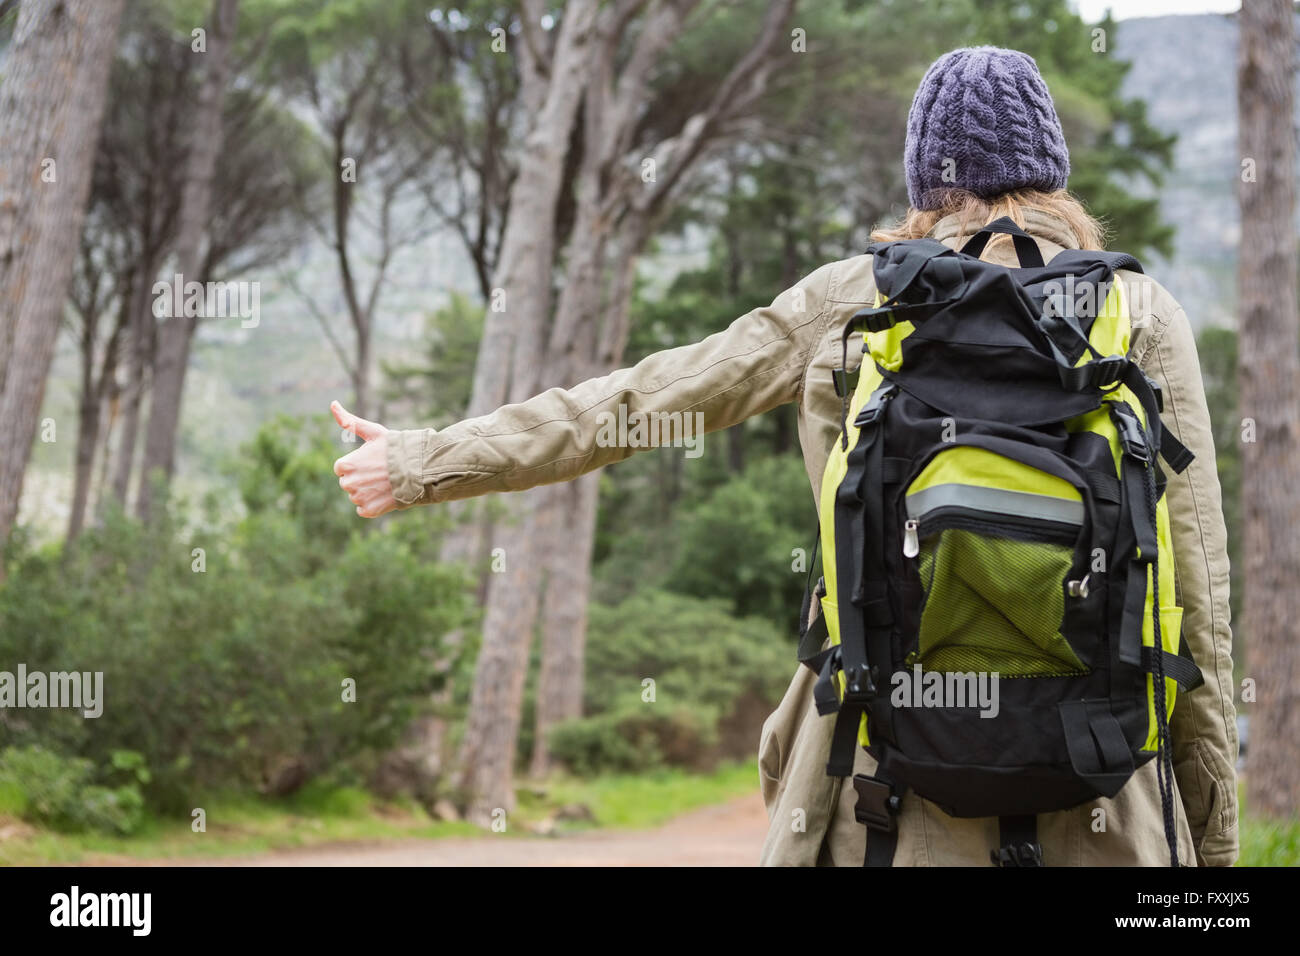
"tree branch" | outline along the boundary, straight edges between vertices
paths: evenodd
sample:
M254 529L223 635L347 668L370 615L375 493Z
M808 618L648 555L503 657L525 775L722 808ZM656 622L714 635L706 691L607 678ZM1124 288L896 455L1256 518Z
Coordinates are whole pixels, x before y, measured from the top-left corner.
M317 320L340 361L346 374L350 377L355 377L356 371L355 363L350 360L346 351L330 326L326 317L313 298L300 287L292 272L282 272L280 277L294 292Z

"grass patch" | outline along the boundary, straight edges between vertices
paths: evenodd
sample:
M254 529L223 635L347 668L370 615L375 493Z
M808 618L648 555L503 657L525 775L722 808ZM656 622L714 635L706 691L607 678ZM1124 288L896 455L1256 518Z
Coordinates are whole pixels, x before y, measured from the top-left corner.
M0 865L25 865L128 862L132 860L210 858L250 855L275 850L338 842L372 841L413 837L432 838L479 833L470 824L433 821L418 805L377 801L366 792L349 788L308 788L290 799L273 801L244 796L226 796L205 805L206 832L193 832L190 820L149 818L138 833L128 837L94 833L62 833L17 825L20 832L0 842ZM15 821L0 819L0 833Z
M1281 822L1243 818L1240 827L1240 858L1237 866L1256 866L1291 867L1300 866L1300 821L1296 820Z
M1252 866L1289 867L1300 866L1300 817L1281 822L1248 816L1246 803L1247 789L1243 780L1238 781L1239 840L1240 851L1237 866Z
M542 795L525 786L518 793L518 816L526 823L538 821L562 806L579 803L590 809L595 819L594 825L604 828L647 828L657 826L684 812L721 803L756 792L758 779L756 761L723 765L711 774L695 774L675 769L668 769L641 775L610 775L593 778L553 777L541 786ZM563 825L564 830L590 828L593 824L574 823Z

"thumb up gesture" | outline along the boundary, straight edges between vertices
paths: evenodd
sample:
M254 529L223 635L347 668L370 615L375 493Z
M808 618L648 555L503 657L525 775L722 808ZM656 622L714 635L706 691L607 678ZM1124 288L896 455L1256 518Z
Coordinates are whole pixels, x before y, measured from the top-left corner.
M336 460L334 467L340 486L356 506L357 514L362 517L375 518L397 508L398 504L393 497L387 462L387 427L360 418L347 411L337 400L329 407L339 426L351 431L365 442L361 447Z

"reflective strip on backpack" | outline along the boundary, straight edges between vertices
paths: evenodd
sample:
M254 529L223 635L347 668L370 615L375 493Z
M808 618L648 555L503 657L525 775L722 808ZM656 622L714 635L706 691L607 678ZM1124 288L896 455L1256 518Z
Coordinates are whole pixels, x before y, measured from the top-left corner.
M1042 520L1081 525L1084 518L1084 506L1081 500L1072 500L1026 492L967 484L948 483L931 486L907 495L906 506L909 518L917 518L936 508L954 506Z

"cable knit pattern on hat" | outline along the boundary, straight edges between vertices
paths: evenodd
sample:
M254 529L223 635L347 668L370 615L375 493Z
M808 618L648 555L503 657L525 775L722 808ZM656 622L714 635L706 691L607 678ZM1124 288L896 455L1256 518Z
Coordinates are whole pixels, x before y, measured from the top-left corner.
M908 117L905 154L906 177L911 205L921 210L941 208L947 192L958 188L988 199L1024 187L1048 191L1065 188L1070 169L1068 151L1053 101L1032 57L1020 52L993 47L955 49L932 63L915 95Z

